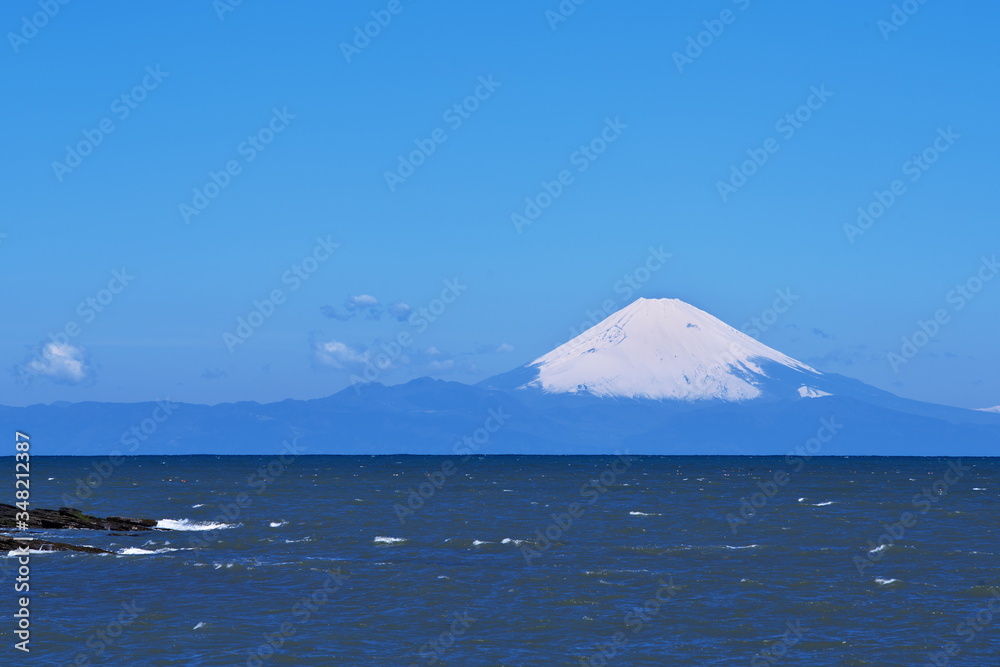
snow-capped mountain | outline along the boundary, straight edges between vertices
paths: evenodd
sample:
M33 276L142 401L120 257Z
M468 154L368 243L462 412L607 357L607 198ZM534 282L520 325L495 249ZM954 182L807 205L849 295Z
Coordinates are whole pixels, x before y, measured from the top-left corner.
M831 394L813 385L823 384L822 374L813 368L763 344L707 313L678 299L652 299L640 298L564 344L528 364L515 378L515 389L538 389L551 394L569 393L611 398L744 401L761 397L764 393L815 398Z
M170 417L135 449L126 448L129 425L143 424L162 407L153 403L79 403L0 408L0 430L31 432L36 447L47 455L82 454L105 456L114 443L139 454L280 453L287 440L309 454L609 454L627 451L633 454L788 454L807 445L822 455L996 456L1000 451L1000 416L995 408L979 411L911 401L850 378L817 370L753 339L695 307L674 299L639 299L563 345L525 365L474 385L423 378L392 386L375 383L352 386L328 397L261 404L250 402L211 405L172 404Z

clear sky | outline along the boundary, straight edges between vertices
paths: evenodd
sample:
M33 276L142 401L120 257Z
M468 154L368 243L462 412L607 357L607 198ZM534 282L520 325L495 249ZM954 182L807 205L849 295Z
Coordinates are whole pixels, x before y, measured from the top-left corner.
M910 1L894 15L893 2L584 2L564 17L557 0L492 3L438 3L413 1L101 3L15 0L0 5L3 105L0 218L3 300L1 405L90 400L266 401L324 396L341 389L384 349L391 364L369 375L390 384L423 375L472 382L530 361L568 339L603 309L619 309L638 296L681 298L820 370L843 373L904 396L967 407L1000 405L1000 282L991 259L1000 249L996 179L1000 145L995 4Z

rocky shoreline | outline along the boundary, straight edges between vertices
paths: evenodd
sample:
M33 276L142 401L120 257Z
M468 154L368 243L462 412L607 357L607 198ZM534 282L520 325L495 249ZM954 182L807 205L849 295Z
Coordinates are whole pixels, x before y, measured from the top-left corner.
M157 528L155 520L120 517L99 517L88 515L74 508L62 507L57 510L45 509L31 509L29 515L28 528L44 529L74 529L105 530L118 533L169 529ZM37 539L25 540L14 540L13 533L17 525L16 516L20 511L16 506L0 503L0 550L13 550L27 546L30 550L47 551L74 551L92 553L113 553L96 547L82 546Z

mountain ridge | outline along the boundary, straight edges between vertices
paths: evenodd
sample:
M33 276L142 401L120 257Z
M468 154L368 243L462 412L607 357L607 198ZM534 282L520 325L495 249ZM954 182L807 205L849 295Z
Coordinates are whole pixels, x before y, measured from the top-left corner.
M167 402L117 403L91 402L0 408L0 426L31 433L34 453L43 455L226 454L272 454L293 440L307 454L608 454L627 449L636 454L782 454L806 440L825 419L845 426L823 449L823 455L929 455L995 456L1000 450L1000 413L950 407L909 400L846 377L817 370L755 340L684 301L640 299L536 360L473 385L421 377L402 384L363 383L321 398L261 403L250 401L204 405Z

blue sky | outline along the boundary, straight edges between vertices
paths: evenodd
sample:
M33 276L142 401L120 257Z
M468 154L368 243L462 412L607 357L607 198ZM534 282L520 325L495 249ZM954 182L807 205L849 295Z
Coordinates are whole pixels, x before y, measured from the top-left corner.
M1000 405L1000 357L995 340L1000 288L991 259L1000 249L995 183L998 148L996 6L914 1L895 15L892 2L766 3L758 0L620 4L590 0L562 17L557 0L507 3L323 2L228 4L208 0L158 7L146 3L52 4L17 1L1 6L4 106L0 256L3 260L2 404L95 400L265 401L322 396L342 389L383 349L393 362L375 378L391 384L424 375L472 382L532 360L567 339L606 308L618 309L637 297L679 297L825 371L843 373L908 397L968 407ZM791 305L771 313L780 292ZM860 209L882 214L857 223Z

